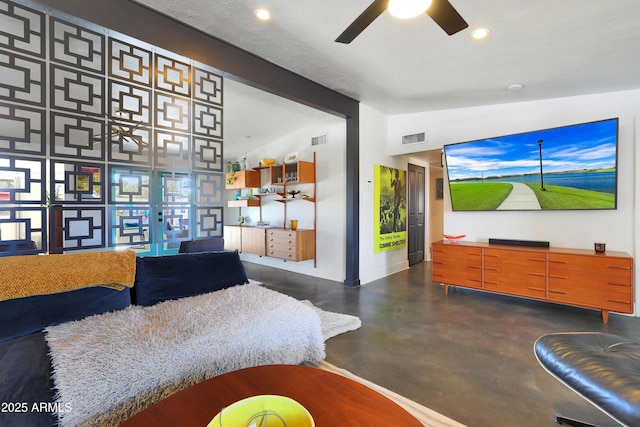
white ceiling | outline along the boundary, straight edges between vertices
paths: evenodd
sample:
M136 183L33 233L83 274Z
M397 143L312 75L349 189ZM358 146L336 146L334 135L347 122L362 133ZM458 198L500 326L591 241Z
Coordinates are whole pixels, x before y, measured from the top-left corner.
M425 14L411 20L397 20L385 12L349 45L333 41L373 0L138 0L138 2L364 103L384 113L395 114L524 101L640 88L640 0L450 0L453 5L469 24L469 28L449 37ZM258 21L252 12L260 6L271 10L272 18L269 22ZM486 26L492 33L482 42L472 39L471 30ZM516 92L505 89L512 84L522 84L524 88ZM231 95L225 90L225 111Z

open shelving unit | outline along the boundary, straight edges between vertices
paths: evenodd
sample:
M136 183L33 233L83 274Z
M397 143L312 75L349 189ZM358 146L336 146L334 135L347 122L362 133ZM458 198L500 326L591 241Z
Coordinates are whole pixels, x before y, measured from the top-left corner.
M295 162L261 166L248 170L235 172L232 177L228 174L225 188L229 190L241 190L262 188L261 178L263 170L268 170L268 187L278 190L264 193L252 192L253 199L229 200L227 206L231 208L238 208L241 217L243 208L259 208L259 221L263 220L262 210L264 198L272 198L274 202L283 204L283 220L284 228L274 227L265 228L239 225L231 226L225 226L225 249L238 249L242 252L252 253L262 256L270 256L286 260L297 261L313 259L315 267L316 207L316 153L313 152L313 161L299 160ZM313 228L293 230L287 228L288 220L287 205L292 202L300 202L313 203ZM301 197L289 197L290 191L303 184L312 184L312 193ZM264 245L260 245L260 241L264 241Z

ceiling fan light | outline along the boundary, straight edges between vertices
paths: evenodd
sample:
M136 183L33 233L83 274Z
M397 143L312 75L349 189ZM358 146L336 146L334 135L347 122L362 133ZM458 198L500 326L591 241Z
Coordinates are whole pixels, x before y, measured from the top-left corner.
M425 12L431 4L432 0L389 0L388 9L389 13L396 18L407 19L415 17Z
M269 11L265 9L260 8L255 10L254 13L257 18L264 21L269 20L271 16Z

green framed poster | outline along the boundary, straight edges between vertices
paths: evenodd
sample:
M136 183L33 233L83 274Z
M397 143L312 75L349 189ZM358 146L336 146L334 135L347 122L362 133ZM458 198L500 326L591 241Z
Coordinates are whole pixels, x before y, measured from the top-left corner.
M380 165L374 165L374 252L378 253L406 247L407 241L407 175L406 171Z

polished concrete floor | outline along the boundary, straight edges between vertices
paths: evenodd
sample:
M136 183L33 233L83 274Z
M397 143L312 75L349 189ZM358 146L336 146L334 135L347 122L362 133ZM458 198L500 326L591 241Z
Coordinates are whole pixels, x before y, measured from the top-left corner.
M360 316L363 325L360 329L327 340L327 361L396 392L468 426L554 426L555 411L599 420L602 425L614 425L587 403L543 370L534 357L533 344L538 337L546 333L566 331L602 331L640 340L640 319L611 313L608 324L602 324L600 312L457 288L446 296L442 286L430 280L430 262L423 262L401 272L354 289L344 287L341 283L297 274L245 262L248 277L264 282L267 287L300 299L308 299L320 308Z

